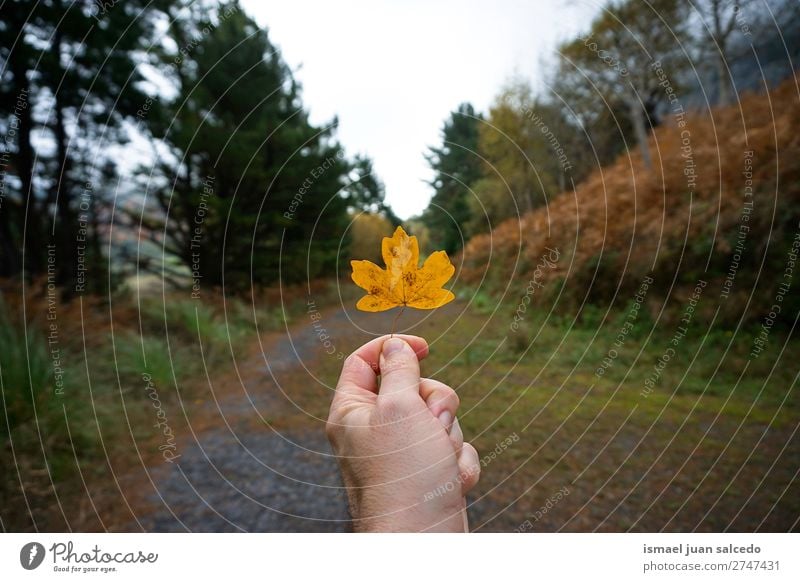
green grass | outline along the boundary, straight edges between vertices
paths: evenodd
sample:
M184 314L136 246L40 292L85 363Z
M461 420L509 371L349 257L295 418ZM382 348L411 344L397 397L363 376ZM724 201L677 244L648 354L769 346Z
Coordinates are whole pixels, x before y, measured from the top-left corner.
M189 346L184 345L175 339L169 344L164 338L151 336L139 336L129 332L117 337L115 342L117 369L122 378L129 379L140 377L144 374L148 374L158 386L172 386L177 381L182 381L188 378L202 373L202 361L199 355Z
M29 493L27 501L35 506L38 500L49 495L51 488L57 483L72 483L76 491L79 483L74 461L75 449L90 457L99 453L92 434L95 428L90 413L81 397L74 370L68 363L71 359L70 352L63 347L63 343L49 345L45 335L38 326L29 322L22 325L8 310L0 297L0 387L2 391L2 404L5 414L0 431L0 464L4 469L4 477L0 482L0 495L6 527L13 524L15 519L24 519L25 506L19 496L20 481ZM60 366L61 377L56 381L56 365ZM59 352L51 352L52 346L58 346Z

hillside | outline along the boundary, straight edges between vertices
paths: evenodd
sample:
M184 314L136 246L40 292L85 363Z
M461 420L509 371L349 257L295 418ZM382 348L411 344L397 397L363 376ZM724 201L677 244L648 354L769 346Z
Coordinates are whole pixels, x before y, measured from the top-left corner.
M469 240L461 257L460 279L498 298L517 303L531 280L536 280L538 306L573 309L585 304L625 307L646 277L654 277L645 301L654 315L673 300L684 301L701 278L709 283L704 293L711 298L701 309L711 316L719 305L718 322L736 323L742 315L754 321L766 316L779 294L784 314L793 318L798 306L797 293L781 293L780 284L797 286L800 272L790 269L796 257L791 246L800 234L800 95L797 78L791 78L768 95L744 95L738 105L714 110L711 115L688 113L683 118L672 109L666 121L649 137L655 168L647 171L637 150L621 156L612 165L598 169L575 189L558 194L545 206L496 226L492 232ZM558 250L558 260L541 268L543 256L554 256L548 249Z

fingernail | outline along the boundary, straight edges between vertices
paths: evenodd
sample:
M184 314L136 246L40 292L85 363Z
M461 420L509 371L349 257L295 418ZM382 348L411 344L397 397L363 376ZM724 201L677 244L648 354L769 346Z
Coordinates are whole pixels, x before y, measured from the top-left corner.
M448 410L444 410L438 417L445 429L449 432L453 421L453 417L451 412Z
M385 357L387 357L404 349L407 343L398 338L390 338L384 342L382 348L382 352Z

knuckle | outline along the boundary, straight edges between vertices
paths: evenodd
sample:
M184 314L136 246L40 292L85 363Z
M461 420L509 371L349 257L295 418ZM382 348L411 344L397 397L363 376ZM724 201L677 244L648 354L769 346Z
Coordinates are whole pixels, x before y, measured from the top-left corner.
M476 483L480 477L481 471L481 463L476 461L474 465L473 476Z
M357 352L354 352L345 358L343 365L343 369L347 369L355 371L359 371L363 369L369 369L373 371L377 371L377 365L372 365L361 357Z
M339 440L345 427L343 425L341 415L337 413L337 409L334 402L331 406L325 425L325 433L328 440L333 444Z
M480 465L477 465L475 469L470 474L468 478L468 485L470 488L476 485L479 481L481 472Z
M384 395L383 397L379 397L376 404L376 411L383 423L393 423L405 418L408 416L408 405L405 398L400 397L400 395Z
M325 429L326 436L331 443L335 442L338 438L340 430L339 425L333 422L330 419L326 422Z
M354 368L358 366L360 358L353 352L346 357L343 363L343 368L346 369Z
M445 397L452 406L457 409L460 405L460 399L456 391L450 387L446 387Z
M415 357L404 353L401 353L383 362L381 369L381 376L385 377L387 376L396 375L396 373L414 369L416 362Z
M433 408L436 410L451 410L454 414L460 405L460 400L456 392L451 388L443 385L437 389L435 395L431 396L431 401L434 403Z
M397 399L386 396L377 399L376 410L381 418L392 418L398 416L400 413L400 404Z
M471 488L479 481L481 472L481 465L479 462L475 462L470 464L468 468L463 471L462 475L464 484L467 488Z

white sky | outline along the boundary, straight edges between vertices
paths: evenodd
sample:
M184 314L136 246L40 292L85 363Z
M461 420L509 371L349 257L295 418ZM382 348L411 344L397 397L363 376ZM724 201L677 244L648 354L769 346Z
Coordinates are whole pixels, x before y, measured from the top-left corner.
M427 146L439 144L442 123L461 102L468 101L484 113L505 81L515 75L527 77L537 86L544 80L543 65L552 60L555 45L586 29L597 6L589 0L573 2L566 0L368 0L321 0L266 2L262 0L242 0L242 5L270 35L303 86L303 100L313 123L322 124L339 115L338 138L350 156L361 152L373 158L376 172L386 185L387 200L402 219L419 213L426 207L432 193L425 181L432 175L423 156Z

